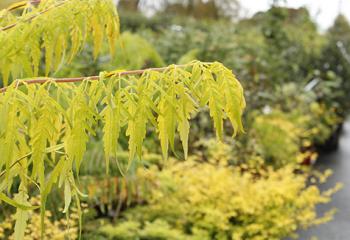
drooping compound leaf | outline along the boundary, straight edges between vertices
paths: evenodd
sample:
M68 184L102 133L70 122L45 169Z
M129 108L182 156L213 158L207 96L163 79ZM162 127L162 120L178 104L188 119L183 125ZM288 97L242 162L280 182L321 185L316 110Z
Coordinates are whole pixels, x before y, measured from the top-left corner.
M47 77L52 71L57 70L62 63L71 61L78 52L82 49L90 34L94 45L94 56L97 57L100 51L104 39L108 40L112 55L114 54L116 42L119 37L119 20L115 5L111 0L43 0L38 4L23 4L23 12L20 16L16 16L11 12L11 8L3 10L2 15L7 16L0 19L0 70L2 77L3 83L6 87L10 79L38 76L41 59L43 54L45 61L45 73ZM70 46L69 50L66 46Z
M53 80L48 80L42 84L26 84L25 80L10 85L5 92L0 95L0 133L0 149L2 158L0 158L0 199L22 210L24 198L12 200L3 193L6 189L11 189L15 177L20 176L21 185L27 186L34 183L40 188L41 200L41 213L43 217L47 197L53 187L63 188L65 201L64 211L68 212L72 200L80 193L75 182L74 173L78 175L80 166L83 162L87 144L98 129L102 128L106 166L110 165L110 158L115 158L118 150L118 140L122 128L126 128L126 134L129 138L129 162L133 161L135 157L141 158L143 142L149 129L154 129L158 134L164 158L168 158L168 147L175 151L175 136L178 131L183 147L185 157L187 157L190 120L200 107L208 106L219 139L224 134L223 121L227 118L231 123L235 133L243 131L241 118L245 105L242 87L231 71L219 63L203 63L196 61L180 67L173 65L161 70L146 70L128 75L120 72L108 73L100 73L100 81L86 79L80 83L58 83ZM26 212L19 212L18 232L22 230Z

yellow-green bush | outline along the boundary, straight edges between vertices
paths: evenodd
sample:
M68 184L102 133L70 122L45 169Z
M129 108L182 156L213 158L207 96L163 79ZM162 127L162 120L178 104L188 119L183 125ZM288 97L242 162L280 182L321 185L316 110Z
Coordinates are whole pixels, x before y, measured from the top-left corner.
M316 103L312 103L310 106L309 120L310 138L314 143L319 144L323 144L330 136L334 132L338 125L340 123L344 120L336 114L336 109L329 109L323 104Z
M119 40L117 48L116 55L112 61L105 69L113 69L118 68L137 69L144 68L149 66L154 67L163 67L165 64L161 57L155 49L147 40L136 34L133 34L129 32L124 32Z
M124 239L122 234L126 228L133 228L129 232L130 238L125 239L234 239L266 240L281 239L288 236L295 237L295 231L300 227L305 228L325 222L332 218L333 211L330 211L323 216L317 216L316 205L329 202L331 196L336 189L332 189L321 193L315 185L308 185L308 174L296 174L294 166L286 166L277 170L270 168L253 173L238 167L231 167L224 164L200 163L197 158L185 162L171 164L160 172L158 168L140 169L137 175L153 187L143 194L148 204L128 210L124 214L125 221L115 227L109 226L101 228L101 232L111 239ZM155 228L153 235L142 235L151 225ZM168 237L180 230L177 238Z
M315 145L324 143L331 135L336 128L340 121L335 112L327 109L324 105L314 102L307 106L308 114L305 113L306 109L300 109L299 107L292 111L286 112L274 109L265 114L252 115L252 122L247 135L245 137L247 142L239 143L235 150L238 152L233 155L242 154L245 162L250 162L257 157L264 159L264 163L276 167L282 167L288 164L301 164L305 162L315 162L317 155ZM260 167L263 165L259 162Z
M77 208L72 208L68 218L63 218L56 220L52 220L52 212L48 210L45 211L44 221L45 223L45 230L44 239L58 240L73 239L78 239L78 222L79 216ZM28 219L29 221L25 231L25 235L23 240L41 240L41 219L40 212L36 210L29 211ZM0 225L0 239L7 239L11 240L15 239L15 235L14 231L17 215L13 214L4 220ZM40 204L40 200L37 198L31 198L31 204Z
M123 240L140 239L149 239L184 240L190 238L184 233L178 229L175 229L166 222L162 220L157 220L153 222L146 222L143 228L140 223L136 221L127 221L123 222L116 227L109 225L103 226L99 231L101 234L113 239Z
M297 121L289 119L290 116L278 111L274 111L271 113L255 117L251 130L248 137L249 141L253 141L255 142L254 146L256 150L254 153L259 155L266 160L267 163L278 167L297 162L297 157L300 151L301 141L305 134L303 126L298 125Z

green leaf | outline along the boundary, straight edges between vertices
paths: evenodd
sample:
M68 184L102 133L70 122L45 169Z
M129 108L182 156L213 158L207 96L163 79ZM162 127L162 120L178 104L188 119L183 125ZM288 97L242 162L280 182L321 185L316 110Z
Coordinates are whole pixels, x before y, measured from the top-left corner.
M68 180L66 178L64 188L64 194L65 204L64 208L63 213L68 213L69 208L71 201L72 197L72 193L70 184Z
M25 231L27 224L27 220L29 219L29 215L28 210L24 210L20 208L18 208L16 212L15 217L16 221L14 231L14 239L17 240L22 240L24 237ZM14 199L20 203L21 204L26 205L30 203L27 201L28 197L28 195L22 191L18 194L16 194Z
M169 141L167 128L166 109L166 101L165 101L162 99L159 104L159 111L160 113L157 120L158 122L158 129L160 142L163 156L164 160L168 158L168 151Z
M22 210L32 210L37 209L41 206L32 206L23 204L6 196L5 194L1 193L0 194L0 200L1 200L12 206L16 208L18 208Z
M184 152L185 159L187 159L188 153L188 137L190 129L189 119L191 118L191 114L195 112L196 112L196 105L192 98L186 93L186 89L181 85L178 86L179 103L178 114L180 117L178 125L178 130L182 144Z
M104 110L101 113L104 122L103 131L104 135L103 136L104 147L106 167L106 173L109 174L110 157L113 156L116 150L120 131L121 113L120 109L121 103L120 94L118 94L113 98L110 96L108 96L105 101L108 103Z

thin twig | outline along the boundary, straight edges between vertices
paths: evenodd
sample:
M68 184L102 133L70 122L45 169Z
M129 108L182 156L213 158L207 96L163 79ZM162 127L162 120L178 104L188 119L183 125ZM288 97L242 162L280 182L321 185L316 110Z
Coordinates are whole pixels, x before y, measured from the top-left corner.
M33 153L32 151L23 156L19 158L14 162L11 164L8 170L11 170L16 164L20 164L21 160L22 160L32 155ZM58 149L62 148L63 146L63 144L58 144L60 145L57 145L50 147L45 150L46 153L58 152ZM0 177L1 177L5 174L7 170L5 170L0 173ZM54 150L50 151L51 149L55 149ZM57 149L58 146L59 148Z
M20 161L30 156L31 154L32 156L32 152L29 153L21 157L14 162L9 168L10 169L12 169L16 164L20 164ZM5 174L7 170L4 170L4 171L0 173L0 177L1 177Z
M27 19L23 20L24 22L28 22L41 15L51 10L52 9L57 8L63 5L68 2L68 0L63 2L62 2L54 5L36 14L32 16ZM11 29L16 26L17 26L18 22L11 24L4 27L0 29L0 31L5 31ZM33 2L36 3L38 2Z
M100 80L99 76L89 76L87 77L63 78L46 78L23 80L16 80L15 88L16 87L26 84L43 84L47 82L52 81L58 83L69 83L80 82L84 80ZM139 70L133 70L121 72L117 72L113 73L108 77L116 76L135 75L140 75L147 71L153 71L162 72L170 68L168 67L162 67L160 68L151 68ZM5 93L8 88L9 87L4 87L0 89L0 93ZM186 64L188 65L173 65L173 66L181 68L186 67L191 65Z
M26 2L24 2L20 4L13 6L12 4L8 9L7 7L7 11L13 11L20 8L24 7L29 3Z

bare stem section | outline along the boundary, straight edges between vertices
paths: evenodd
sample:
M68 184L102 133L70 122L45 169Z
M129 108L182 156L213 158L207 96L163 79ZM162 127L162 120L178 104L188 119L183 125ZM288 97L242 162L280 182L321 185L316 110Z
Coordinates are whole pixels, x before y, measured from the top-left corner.
M69 83L80 82L84 80L98 80L101 78L98 76L86 76L88 77L84 77L62 78L35 78L26 80L22 80L20 79L16 80L14 86L17 87L24 84L43 84L49 81L53 81L57 83ZM170 68L168 67L163 67L159 68L151 68L136 70L125 71L121 72L115 71L108 74L107 74L109 77L114 76L137 75L140 75L147 71L155 71L162 72ZM174 67L182 68L190 66L191 65L171 65ZM10 87L4 87L0 89L0 93L4 93Z

